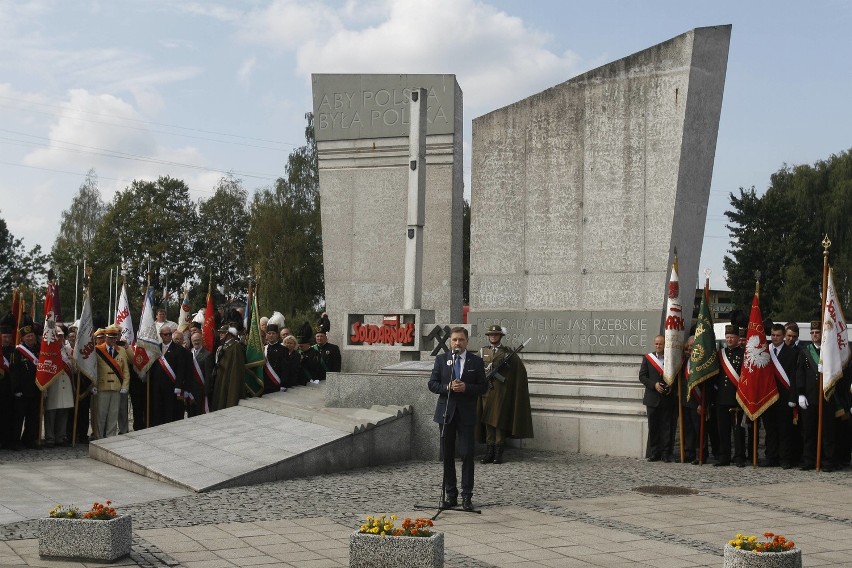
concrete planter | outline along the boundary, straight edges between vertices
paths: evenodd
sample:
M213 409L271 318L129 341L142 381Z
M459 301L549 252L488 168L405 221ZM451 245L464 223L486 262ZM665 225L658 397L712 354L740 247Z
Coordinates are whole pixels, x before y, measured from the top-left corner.
M724 568L802 568L802 562L801 549L795 548L788 551L780 552L756 552L741 550L726 543L724 550Z
M130 515L122 515L109 520L70 519L66 518L39 518L38 531L39 555L43 557L53 557L113 561L130 553L132 541L132 521Z
M436 532L430 537L391 537L360 533L356 531L351 535L349 548L350 568L369 568L379 566L404 566L408 568L442 568L444 564L444 533Z

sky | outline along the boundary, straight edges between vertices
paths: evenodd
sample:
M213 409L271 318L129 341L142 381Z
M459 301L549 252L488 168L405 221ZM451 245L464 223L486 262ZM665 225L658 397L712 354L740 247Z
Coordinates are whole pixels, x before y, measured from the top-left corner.
M729 193L754 186L760 195L767 189L771 175L785 165L810 164L852 147L851 72L852 3L838 0L674 2L535 0L245 0L240 2L135 0L20 1L0 0L0 214L13 235L49 251L59 230L61 210L67 209L89 170L94 167L105 202L136 179L154 179L165 174L186 181L193 199L210 197L219 178L231 172L249 192L272 185L283 173L289 151L304 143L305 113L312 110L311 73L454 73L464 94L465 195L470 197L470 120L609 62L667 40L696 27L731 24L733 28L700 271L710 268L712 288L726 288L722 260L730 245L724 217Z

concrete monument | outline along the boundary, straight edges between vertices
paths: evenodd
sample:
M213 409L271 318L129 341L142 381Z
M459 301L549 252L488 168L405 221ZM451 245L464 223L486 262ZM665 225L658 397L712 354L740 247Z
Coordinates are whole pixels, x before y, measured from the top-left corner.
M654 336L660 333L668 272L675 246L680 260L681 290L695 290L708 203L727 62L731 26L698 28L658 45L596 69L473 121L470 321L482 330L497 322L507 328L509 344L533 338L524 355L530 374L536 437L531 446L642 456L645 424L637 374L640 355L651 350ZM692 305L691 296L682 298L684 305Z
M374 372L385 365L400 362L400 351L419 352L421 327L427 317L436 322L462 321L462 93L453 75L331 75L313 75L314 124L318 151L325 274L326 307L332 318L332 341L342 346L344 372ZM425 88L426 123L425 150L426 165L424 216L417 224L418 238L422 238L421 292L418 310L406 310L405 285L409 172L413 167L409 159L410 107L411 93Z

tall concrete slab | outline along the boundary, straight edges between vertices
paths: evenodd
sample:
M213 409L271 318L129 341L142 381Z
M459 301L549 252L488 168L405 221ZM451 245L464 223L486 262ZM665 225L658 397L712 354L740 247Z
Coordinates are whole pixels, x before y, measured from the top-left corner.
M331 341L343 347L344 371L371 372L400 360L398 351L347 347L348 313L389 314L403 307L409 147L409 93L415 88L427 88L426 185L422 295L421 308L434 311L437 322L461 321L462 303L462 127L463 113L462 94L454 75L403 75L313 74L314 121L318 152L325 275L326 306L332 321Z
M635 423L634 399L623 397L624 387L636 383L640 354L650 352L654 336L660 333L668 274L675 247L679 256L682 305L691 306L698 273L725 79L731 26L697 28L670 40L591 71L473 120L470 322L482 329L497 322L507 328L511 344L532 337L525 356L533 381L530 386L537 437L530 445L541 447L565 447L564 432L579 420L572 437L582 439L578 431L594 432L603 453L642 455L641 443L623 450L625 424ZM595 397L608 403L586 412L577 402L582 385L590 381L600 388ZM611 423L609 435L600 428Z

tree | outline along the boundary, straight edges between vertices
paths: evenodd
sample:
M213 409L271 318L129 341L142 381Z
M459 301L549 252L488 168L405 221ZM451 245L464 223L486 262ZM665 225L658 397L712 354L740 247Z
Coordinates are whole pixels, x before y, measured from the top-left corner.
M0 297L5 304L10 305L13 287L21 286L28 291L27 302L31 302L30 293L35 292L37 298L43 297L43 293L46 283L46 276L50 258L42 252L40 245L36 245L27 251L21 239L12 236L4 219L0 218L0 287Z
M51 251L51 257L54 268L60 277L60 294L64 321L70 321L74 314L75 280L79 267L82 281L83 261L91 262L96 256L93 246L96 234L105 214L106 208L99 191L97 174L94 169L90 169L85 180L80 186L68 209L62 212L60 228ZM79 290L79 299L82 299L83 291Z
M761 271L761 305L763 313L776 320L784 320L794 317L807 320L818 316L822 276L823 258L821 242L827 233L833 244L830 249L830 261L835 270L835 283L842 302L847 306L850 298L850 271L852 267L852 227L848 221L852 212L852 152L847 151L811 165L784 166L770 177L770 185L764 195L758 197L753 187L748 191L740 189L739 195L730 194L731 209L725 213L730 222L727 226L732 235L732 249L724 260L728 283L738 307L747 310L754 291L754 270Z
M167 291L166 301L173 302L169 315L174 319L178 312L177 304L180 288L196 274L194 230L197 226L197 213L195 203L189 199L189 190L184 181L165 176L154 182L134 180L131 185L114 196L96 233L92 252L98 256L92 262L96 272L93 276L93 298L99 304L104 303L109 296L109 289L116 284L108 281L110 267L121 266L126 278L130 299L136 308L140 308L142 295L145 288L150 267L152 284L158 289Z
M240 295L247 289L250 272L245 249L250 220L247 205L247 191L243 189L241 181L229 175L220 179L216 187L214 195L209 199L199 201L198 212L197 244L195 253L196 261L196 276L202 285L193 290L191 298L200 298L202 302L206 299L208 278L212 274L213 285L224 286L226 298L231 293Z
M290 153L286 167L286 178L277 179L274 188L258 190L250 206L251 227L248 235L247 248L252 266L259 263L261 276L258 295L259 309L264 313L271 313L274 309L292 317L298 312L315 311L324 298L324 282L320 214L318 165L312 113L305 115L308 123L305 132L306 144Z

